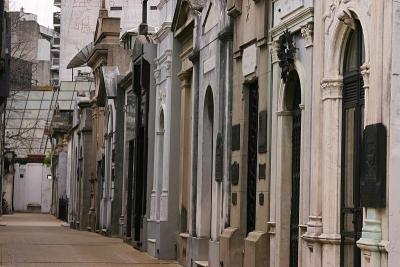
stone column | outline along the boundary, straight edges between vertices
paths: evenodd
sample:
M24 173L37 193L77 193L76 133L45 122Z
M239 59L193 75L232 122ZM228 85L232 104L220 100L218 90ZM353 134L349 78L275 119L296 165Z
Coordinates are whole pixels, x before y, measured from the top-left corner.
M180 233L178 237L178 262L182 265L186 265L187 257L189 232L191 232L191 219L189 199L190 198L191 166L191 114L192 110L191 103L191 87L192 71L185 71L178 74L178 77L181 82L181 108L180 131L180 168L179 172L180 186L179 207L180 219Z
M322 217L323 229L322 233L319 237L323 243L322 252L322 266L340 266L340 206L341 184L341 137L342 91L343 86L341 77L335 79L325 79L321 82L322 98L322 155L320 163L322 166L322 190L323 194L322 205ZM318 219L316 221L318 226Z
M363 218L362 238L356 243L362 252L362 266L372 266L376 267L381 266L381 261L380 252L381 248L382 232L382 224L379 212L376 208L365 208L363 214ZM371 119L368 115L371 109L376 109L380 107L380 102L376 102L376 98L371 104L369 101L370 73L369 64L364 64L361 68L361 73L363 78L365 94L365 107L364 114L367 114L364 117L364 127L371 123ZM381 92L375 92L375 96L378 93L380 94Z

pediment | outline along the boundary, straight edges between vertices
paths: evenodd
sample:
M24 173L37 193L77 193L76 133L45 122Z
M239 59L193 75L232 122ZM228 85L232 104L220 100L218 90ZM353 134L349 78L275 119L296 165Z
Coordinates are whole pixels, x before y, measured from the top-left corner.
M178 0L177 6L176 7L172 24L172 30L173 32L177 32L179 30L184 28L193 20L192 9L190 2L187 0Z
M207 33L209 31L217 25L220 19L218 15L218 7L211 1L209 1L207 5L207 8L205 13L202 14L204 14L202 19L203 33Z

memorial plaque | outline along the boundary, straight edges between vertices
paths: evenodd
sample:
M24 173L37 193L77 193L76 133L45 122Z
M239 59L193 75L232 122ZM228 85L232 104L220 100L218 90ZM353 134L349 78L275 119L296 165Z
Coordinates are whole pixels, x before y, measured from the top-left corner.
M259 195L259 205L262 206L264 205L264 195L265 194L261 193Z
M213 70L214 68L215 70L216 65L216 61L215 56L213 56L208 59L203 61L203 74L205 74Z
M242 63L242 72L243 76L246 76L255 72L256 71L257 61L257 49L256 44L254 44L247 47L243 50Z
M267 179L266 178L266 164L259 164L259 180Z
M303 6L303 1L305 0L278 0L273 3L274 24L273 26L274 26L278 25L281 21L285 17L292 13Z
M259 122L258 143L258 147L259 153L266 153L267 151L267 111L261 111L259 114Z
M366 126L364 132L362 158L362 172L360 182L360 199L362 207L385 208L386 206L386 157L387 135L386 129L384 125L380 123Z
M231 135L232 135L231 139L232 145L231 144L232 150L233 151L241 150L240 149L240 124L237 124L232 126L232 131Z
M222 134L220 133L218 133L217 138L216 153L215 172L215 178L216 182L222 182L223 178L223 141Z
M233 193L232 194L232 203L235 207L237 204L237 193L235 192Z
M234 185L238 185L239 179L239 164L235 161L231 166L231 184Z

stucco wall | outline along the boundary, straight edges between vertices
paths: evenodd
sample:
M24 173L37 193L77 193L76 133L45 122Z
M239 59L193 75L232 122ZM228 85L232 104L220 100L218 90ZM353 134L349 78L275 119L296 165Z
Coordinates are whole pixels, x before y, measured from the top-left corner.
M46 213L50 212L51 202L51 180L47 179L47 174L51 174L50 169L40 163L29 163L25 165L15 164L16 171L15 171L14 194L14 207L15 211L27 211L28 204L41 205L41 213Z

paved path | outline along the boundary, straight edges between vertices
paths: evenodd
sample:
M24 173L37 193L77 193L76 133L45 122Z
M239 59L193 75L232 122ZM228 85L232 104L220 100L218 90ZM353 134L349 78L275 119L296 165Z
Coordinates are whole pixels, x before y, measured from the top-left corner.
M168 261L159 261L150 257L145 253L139 252L118 238L110 238L102 236L98 234L82 231L78 231L62 226L62 222L50 215L32 214L16 214L12 215L4 215L0 217L0 266L75 266L91 266L95 267L110 266L157 267L181 267L175 263Z

